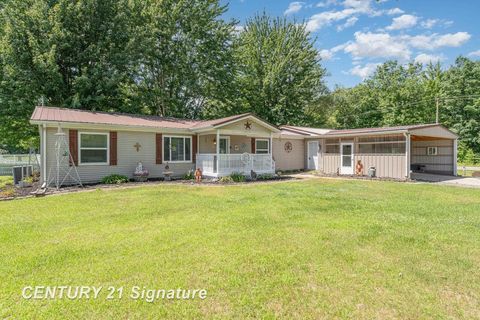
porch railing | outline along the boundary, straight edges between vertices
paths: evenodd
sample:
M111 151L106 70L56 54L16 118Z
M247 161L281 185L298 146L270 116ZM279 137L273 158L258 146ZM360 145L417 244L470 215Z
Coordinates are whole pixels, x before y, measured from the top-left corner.
M234 172L237 172L249 175L252 170L258 173L273 173L275 170L275 166L271 154L255 154L245 153L243 154L219 154L217 159L217 154L197 154L196 162L197 168L200 168L204 174L221 175L228 175Z

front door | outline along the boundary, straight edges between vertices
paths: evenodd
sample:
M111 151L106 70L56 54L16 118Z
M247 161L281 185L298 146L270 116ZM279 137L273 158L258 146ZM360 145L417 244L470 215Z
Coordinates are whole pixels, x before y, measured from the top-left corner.
M219 147L220 151L220 154L229 154L230 152L230 137L220 137L220 143Z
M309 170L318 170L318 156L319 146L318 141L309 141L308 144L308 151L307 149L308 157L308 161L307 166Z
M341 168L340 173L343 174L349 175L353 175L354 170L353 169L353 144L351 143L342 143L341 146Z

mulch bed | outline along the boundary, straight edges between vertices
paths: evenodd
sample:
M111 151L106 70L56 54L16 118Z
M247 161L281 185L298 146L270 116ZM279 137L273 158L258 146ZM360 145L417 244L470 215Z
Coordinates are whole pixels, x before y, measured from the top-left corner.
M91 184L86 184L82 187L78 186L69 186L63 187L58 190L54 188L49 188L45 194L36 197L42 197L49 195L64 194L78 192L93 191L99 189L105 190L116 189L121 189L144 186L167 185L183 185L200 186L204 185L215 186L219 186L253 184L270 183L291 180L298 180L300 179L289 176L281 176L266 180L262 180L239 182L224 183L220 182L216 179L202 179L202 183L195 183L194 180L173 179L170 181L166 181L158 179L144 182L131 182L119 184L103 184L99 183ZM0 201L19 199L32 197L36 196L30 193L39 187L38 182L31 187L23 188L12 187L15 191L15 196L4 197L0 192Z

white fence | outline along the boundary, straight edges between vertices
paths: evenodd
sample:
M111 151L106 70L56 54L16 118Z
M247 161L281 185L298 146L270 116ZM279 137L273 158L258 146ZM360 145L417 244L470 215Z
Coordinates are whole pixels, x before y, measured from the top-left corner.
M246 175L250 174L252 170L258 173L275 173L275 166L271 154L253 154L245 153L243 154L219 154L217 159L217 154L197 154L196 166L201 169L205 175L220 176L228 175L234 172L242 173Z
M33 155L25 154L0 154L0 176L5 176L12 175L12 169L14 166L31 165L33 166L34 170L38 170L40 162L40 154Z

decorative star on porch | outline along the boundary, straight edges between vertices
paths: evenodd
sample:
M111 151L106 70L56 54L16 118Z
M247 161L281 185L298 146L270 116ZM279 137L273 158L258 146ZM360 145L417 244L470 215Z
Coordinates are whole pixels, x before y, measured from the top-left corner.
M141 145L137 142L134 146L135 149L136 147L136 150L138 153L141 147Z
M246 130L250 130L252 125L248 120L244 125Z

